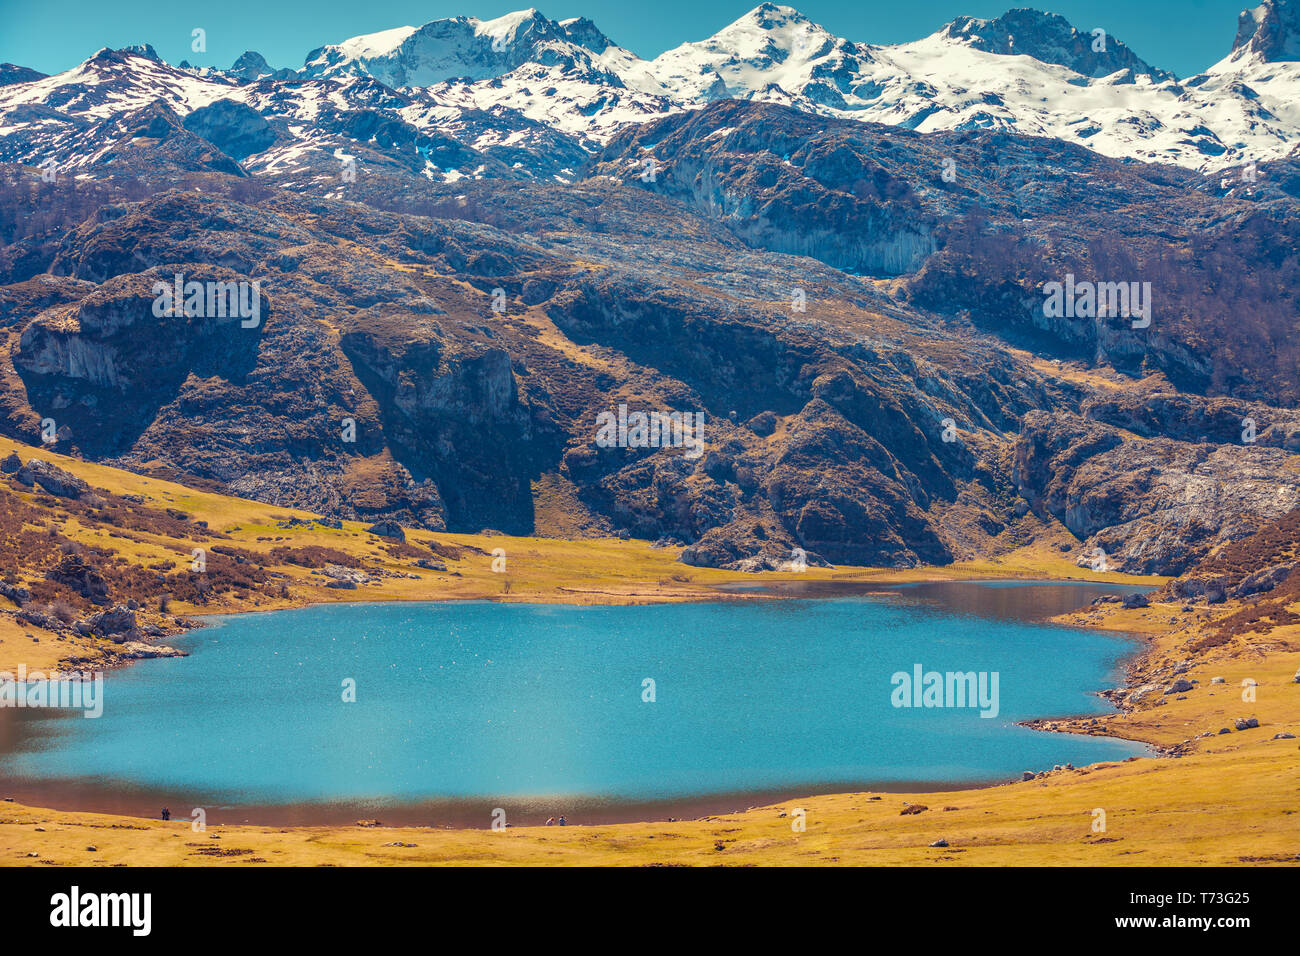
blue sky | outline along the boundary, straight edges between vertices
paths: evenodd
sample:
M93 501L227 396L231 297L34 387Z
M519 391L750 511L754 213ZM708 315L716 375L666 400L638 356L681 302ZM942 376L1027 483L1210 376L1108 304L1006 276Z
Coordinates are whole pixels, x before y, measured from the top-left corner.
M687 40L703 39L756 5L760 0L653 0L639 4L628 0L518 0L500 3L465 0L235 0L190 3L167 0L0 0L0 62L11 62L51 73L69 68L104 46L151 42L165 60L226 68L246 49L258 50L274 67L300 67L309 49L352 36L454 15L470 15L488 19L532 4L553 20L586 15L619 44L647 58ZM876 43L902 42L927 35L959 14L993 18L1013 6L1032 6L1061 14L1083 32L1101 25L1150 63L1186 77L1220 59L1230 49L1242 0L901 0L808 0L790 4L834 33L853 40ZM207 30L207 55L191 53L191 31L197 26Z

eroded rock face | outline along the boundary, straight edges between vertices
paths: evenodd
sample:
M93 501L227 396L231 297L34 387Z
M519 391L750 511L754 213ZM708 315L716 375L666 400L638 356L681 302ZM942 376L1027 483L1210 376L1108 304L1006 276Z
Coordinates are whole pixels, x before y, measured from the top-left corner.
M1300 506L1300 478L1294 471L1296 457L1283 449L1245 445L1194 444L1166 439L1128 440L1118 429L1066 413L1031 412L1015 445L1015 482L1031 505L1055 516L1090 548L1102 548L1107 567L1134 573L1181 574L1214 546L1251 535L1261 523Z
M1083 412L1088 417L1146 437L1163 437L1185 442L1236 445L1252 444L1300 452L1300 411L1222 397L1208 398L1192 394L1138 390L1123 390L1098 396L1084 403Z
M155 312L159 287L174 287L175 273L157 269L142 274L118 276L102 284L76 305L51 307L28 324L19 339L13 365L25 378L34 403L46 409L78 407L79 428L75 429L84 448L107 451L152 418L190 375L237 379L254 367L262 325L273 311L269 295L244 296L250 306L256 301L256 317L247 319L239 315L158 316ZM232 287L249 282L248 278L221 268L186 266L182 274L184 281Z

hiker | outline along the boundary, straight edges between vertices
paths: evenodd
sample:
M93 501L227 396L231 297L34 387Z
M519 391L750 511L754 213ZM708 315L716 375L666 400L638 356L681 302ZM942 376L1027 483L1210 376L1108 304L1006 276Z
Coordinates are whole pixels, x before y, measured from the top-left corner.
M559 817L558 824L560 826L566 826L566 820L563 815Z
M544 825L549 826L553 826L555 823L555 817L549 817Z
M161 819L164 821L170 821L170 812L168 808L163 808L161 812Z

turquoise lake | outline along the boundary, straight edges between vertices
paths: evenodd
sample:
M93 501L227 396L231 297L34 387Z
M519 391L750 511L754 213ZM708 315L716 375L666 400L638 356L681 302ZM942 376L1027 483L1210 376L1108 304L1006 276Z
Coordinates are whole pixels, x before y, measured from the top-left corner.
M1146 752L1140 745L1110 739L1035 732L1015 725L1019 719L1110 711L1094 692L1117 681L1117 665L1136 646L1126 638L1046 624L1041 615L1081 606L1107 586L966 584L895 588L890 594L622 607L471 603L337 605L224 618L173 642L192 656L143 662L106 675L103 717L89 720L68 712L0 710L0 777L15 791L137 794L142 805L219 806L456 804L573 808L745 794L799 794L857 787L970 784L1018 778L1022 770L1120 759ZM999 673L999 713L987 720L974 708L895 708L891 674L924 670ZM356 681L356 702L343 701L346 679ZM642 700L646 678L654 680L655 702Z

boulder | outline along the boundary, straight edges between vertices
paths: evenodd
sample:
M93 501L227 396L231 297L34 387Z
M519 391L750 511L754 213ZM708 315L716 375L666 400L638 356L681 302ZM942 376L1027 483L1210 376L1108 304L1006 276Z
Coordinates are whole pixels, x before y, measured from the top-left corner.
M746 428L762 437L770 436L776 430L779 420L775 413L769 410L758 413L744 423Z
M367 532L382 537L405 542L405 534L403 529L396 521L388 520L383 520L367 528Z
M342 586L349 586L354 587L359 584L366 584L372 580L371 576L359 569L346 567L335 564L326 564L324 568L311 573L334 579L326 585L331 587Z
M0 595L12 601L19 606L24 605L30 598L30 591L20 586L0 581Z
M1237 731L1242 731L1259 727L1259 723L1258 719L1254 717L1248 718L1238 718L1234 720L1234 726Z
M1181 693L1194 689L1194 685L1188 680L1180 678L1162 693L1166 695Z
M78 499L90 491L89 485L81 479L59 467L38 459L32 459L15 472L15 477L27 486L37 485L54 496L69 499Z
M119 643L135 639L141 636L138 630L134 611L122 605L115 605L109 609L96 613L84 621L77 622L74 626L80 634L105 637Z

